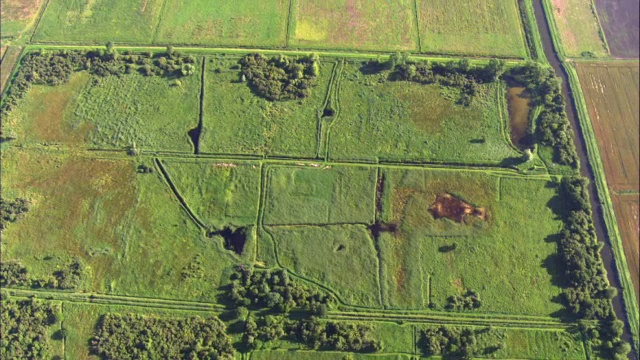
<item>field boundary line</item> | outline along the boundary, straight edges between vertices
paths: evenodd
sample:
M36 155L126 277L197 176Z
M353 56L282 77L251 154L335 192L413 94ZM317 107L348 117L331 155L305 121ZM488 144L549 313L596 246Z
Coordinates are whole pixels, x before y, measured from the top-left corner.
M284 44L286 48L289 48L289 44L291 35L291 25L293 13L293 4L294 0L289 0L289 3L287 17L285 32L285 44Z
M598 14L597 7L594 0L589 0L590 5L590 9L592 13L596 20L596 22L598 29L598 34L600 38L602 44L606 52L610 57L611 55L610 49L600 18Z
M160 11L160 15L159 15L157 24L156 24L153 36L151 40L151 44L156 44L162 22L163 21L166 9L166 3L170 0L162 0L162 5Z
M171 179L169 174L164 167L161 162L160 158L154 158L154 162L161 173L164 180L170 188L175 197L187 215L193 222L196 226L202 230L207 231L208 227L204 224L190 208L186 200L182 197L177 188Z
M568 75L570 88L572 88L571 95L574 99L582 132L587 148L588 160L593 169L596 189L600 199L600 204L603 210L603 215L612 250L614 254L613 258L618 279L622 285L622 295L625 311L633 339L635 348L637 352L639 347L639 328L640 316L629 269L623 247L623 241L617 223L598 146L593 128L577 73L573 64L562 64Z
M46 0L46 1L40 10L36 21L34 25L33 26L33 30L30 35L28 43L32 43L37 32L39 28L41 20L49 5L51 1L52 0Z
M540 34L537 25L532 0L518 0L518 6L520 9L521 17L523 16L527 18L522 19L525 35L525 39L530 47L529 51L535 51L535 56L531 56L535 61L544 63L546 59L544 55L544 51Z
M201 77L200 81L201 83L199 97L199 116L198 125L199 131L198 136L197 143L192 140L194 148L194 154L197 155L200 153L200 141L202 138L202 132L204 129L204 118L205 96L205 85L206 81L205 76L207 57L202 57Z
M567 56L564 47L560 38L560 32L554 17L552 5L549 0L532 0L535 1L540 1L542 5L543 12L545 13L545 17L544 21L548 24L553 44L553 49L556 53L561 63L564 62Z
M418 0L413 0L413 11L416 25L415 26L417 34L417 41L418 49L417 49L419 53L422 53L421 32L419 17L418 3L417 5Z
M335 112L334 117L331 122L327 124L324 141L325 142L324 147L324 160L329 162L330 158L330 143L332 130L335 124L340 120L341 108L341 101L340 92L345 62L342 58L338 63L339 68L336 74L336 77L331 95L334 100L335 104L332 104Z

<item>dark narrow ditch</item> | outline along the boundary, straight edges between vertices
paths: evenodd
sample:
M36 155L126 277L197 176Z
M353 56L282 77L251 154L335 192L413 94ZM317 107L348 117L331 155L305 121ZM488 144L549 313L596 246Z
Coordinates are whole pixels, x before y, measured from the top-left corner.
M199 101L199 119L198 126L188 131L188 135L190 138L194 146L194 154L200 154L200 139L203 128L203 124L204 98L205 76L205 68L206 60L202 60L201 79L201 85Z
M209 231L207 235L210 239L215 236L221 236L224 240L224 244L225 249L232 251L238 255L242 255L246 243L247 235L247 229L244 227L233 228L231 227L225 227L220 230L213 231Z
M594 173L586 153L586 145L578 119L574 100L569 89L568 75L562 65L560 59L554 49L549 25L543 7L542 0L533 1L536 20L542 42L545 56L557 75L562 78L562 91L566 101L566 112L571 125L575 132L574 142L581 163L580 174L590 180L589 188L590 200L593 213L593 219L597 237L604 245L601 250L601 255L610 284L618 289L618 295L612 299L613 307L617 317L623 321L625 325L622 339L632 344L633 342L622 296L621 285L619 281L609 238L607 234L602 210L599 197L595 187ZM637 358L635 347L630 354L630 358Z

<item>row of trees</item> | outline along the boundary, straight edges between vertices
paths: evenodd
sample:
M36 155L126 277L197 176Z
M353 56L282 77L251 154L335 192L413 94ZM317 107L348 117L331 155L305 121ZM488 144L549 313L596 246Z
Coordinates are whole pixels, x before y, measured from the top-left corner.
M88 277L87 274L88 269L82 260L76 258L65 266L55 272L47 278L41 279L35 279L30 277L28 273L27 268L17 261L12 261L0 262L0 286L5 287L23 287L42 288L66 290L79 288L84 280Z
M441 356L445 359L470 359L474 356L481 355L487 355L504 348L504 342L497 337L490 333L494 330L488 329L475 330L468 328L460 328L454 327L443 326L436 328L429 328L421 331L418 346L426 356ZM490 336L494 339L494 344L482 348L478 345L477 336L480 334L486 334Z
M53 86L67 83L74 72L81 71L87 71L94 75L101 76L121 76L125 74L137 72L150 76L162 76L174 78L194 74L196 58L191 55L182 55L169 47L166 52L155 54L151 52L143 53L118 52L112 44L108 44L105 50L90 51L68 50L53 52L47 52L43 50L26 54L23 58L19 69L2 103L1 111L3 115L11 111L28 90L32 84L43 84Z
M60 309L48 302L38 301L34 299L24 300L14 300L7 298L3 298L0 303L0 359L41 359L50 358L49 331L49 327L57 323Z
M243 345L248 349L254 349L259 348L261 342L268 342L283 339L304 344L313 349L318 350L360 352L376 352L382 349L382 345L380 341L371 337L372 325L353 324L320 320L314 317L297 321L287 319L281 316L268 316L257 318L257 321L250 317L245 321L243 340Z
M0 198L0 231L4 230L9 223L15 222L21 218L23 214L29 211L30 204L28 200L21 198L17 198L13 200L7 200Z
M611 299L617 295L617 290L609 285L604 267L599 252L602 245L598 243L592 219L592 215L586 179L579 176L563 178L559 190L560 196L563 200L566 212L564 216L564 225L558 244L558 251L563 269L563 278L566 282L563 297L564 302L571 314L579 319L598 320L600 324L598 334L591 334L591 340L594 346L600 349L604 358L613 359L623 359L630 350L629 344L620 339L623 332L624 324L616 318L612 308Z
M90 343L91 352L105 359L234 359L234 350L230 338L226 333L226 325L216 317L162 318L132 314L124 315L112 313L103 316L100 320Z
M290 279L286 270L280 269L261 271L254 271L249 268L239 267L233 275L228 295L235 306L269 309L276 312L286 313L293 309L304 309L318 313L323 312L336 301L331 295L307 287Z
M261 54L254 53L244 56L239 62L241 66L242 75L257 94L269 100L274 101L293 100L308 97L311 93L311 88L316 85L316 80L320 73L319 57L315 54L299 59L292 59L282 55L276 57L268 58Z
M569 165L578 168L578 158L573 140L574 134L570 126L565 109L565 101L562 95L560 81L555 75L552 68L545 67L536 62L529 62L525 65L512 68L505 74L508 79L526 87L530 94L533 105L539 105L543 107L537 121L536 132L536 141L544 145L551 146L554 150L554 161L560 164Z

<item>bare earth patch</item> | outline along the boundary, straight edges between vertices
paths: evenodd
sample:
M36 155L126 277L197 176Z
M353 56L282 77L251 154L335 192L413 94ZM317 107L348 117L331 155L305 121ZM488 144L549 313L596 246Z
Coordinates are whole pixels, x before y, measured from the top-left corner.
M40 7L40 0L2 0L1 5L1 11L0 13L3 21L17 21L26 20L32 18L37 12Z
M447 193L436 196L436 200L429 209L429 212L437 219L442 217L461 223L465 223L470 215L485 222L487 218L487 213L485 209L481 207L477 208Z

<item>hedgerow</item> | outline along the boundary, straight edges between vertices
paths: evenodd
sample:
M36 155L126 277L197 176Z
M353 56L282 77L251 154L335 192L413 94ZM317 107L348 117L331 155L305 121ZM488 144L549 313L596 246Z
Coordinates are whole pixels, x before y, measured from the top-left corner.
M494 344L484 348L480 348L477 344L476 336L481 333L489 333L493 331L489 328L482 330L475 330L468 328L462 328L442 326L441 327L422 330L417 344L424 354L430 356L441 356L445 359L470 359L474 356L481 355L487 355L499 350L505 346L503 342L496 340Z
M25 199L19 198L12 200L7 200L0 198L0 231L4 230L10 222L11 223L15 222L22 217L24 213L28 212L30 205L29 201Z
M578 176L563 178L559 189L560 195L564 202L566 213L564 220L564 226L558 244L558 251L563 269L563 278L566 283L562 298L570 313L578 319L593 320L599 320L599 329L587 332L593 346L600 351L603 357L609 359L623 359L630 350L629 344L621 340L624 324L617 319L612 307L611 299L617 295L617 290L609 285L603 263L599 253L602 244L597 243L595 229L593 224L586 179Z
M100 320L90 344L91 352L105 359L234 359L234 351L230 338L226 333L226 325L216 317L202 318L198 317L178 318L161 318L131 314L124 315L111 313L103 316Z

